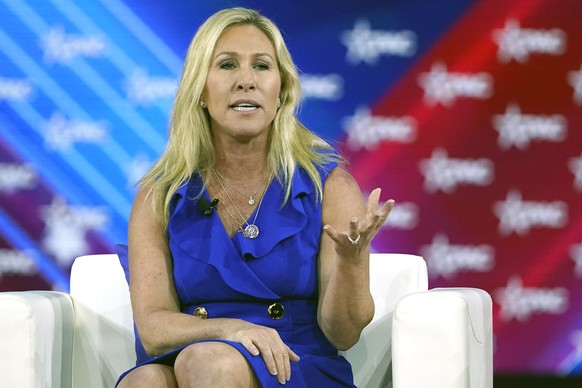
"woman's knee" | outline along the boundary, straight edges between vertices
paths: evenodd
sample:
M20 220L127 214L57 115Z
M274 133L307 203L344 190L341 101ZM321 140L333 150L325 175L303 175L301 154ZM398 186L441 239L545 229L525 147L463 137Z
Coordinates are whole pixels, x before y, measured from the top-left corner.
M256 380L250 366L242 354L232 346L221 342L200 342L189 346L180 352L174 364L174 370L178 381L187 380L196 380L200 385L198 386L205 386L205 382L213 381L215 384L219 381L223 383L230 381L236 382L235 386L255 386Z
M174 367L179 370L199 370L206 373L210 373L214 371L219 373L223 370L229 370L236 359L242 358L238 351L226 344L219 342L199 342L191 345L182 350L176 359Z
M164 365L154 364L148 364L135 369L126 375L121 381L118 386L118 388L150 387L163 388L175 388L178 386L174 375L173 368Z

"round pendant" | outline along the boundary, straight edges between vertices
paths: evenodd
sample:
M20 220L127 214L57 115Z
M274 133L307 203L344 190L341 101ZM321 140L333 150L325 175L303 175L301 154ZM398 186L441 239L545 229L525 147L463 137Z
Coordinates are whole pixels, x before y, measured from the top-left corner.
M253 196L249 197L248 204L252 206L253 205L255 204L255 201L253 197L251 197Z
M252 224L250 224L245 227L244 232L245 237L249 238L250 239L254 239L258 237L259 233L259 229L256 225Z

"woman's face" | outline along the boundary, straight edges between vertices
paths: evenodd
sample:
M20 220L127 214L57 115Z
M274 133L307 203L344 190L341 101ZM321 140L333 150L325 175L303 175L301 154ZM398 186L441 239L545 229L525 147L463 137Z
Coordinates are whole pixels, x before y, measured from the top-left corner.
M281 86L281 80L274 48L267 36L259 29L251 25L241 25L232 27L224 31L216 44L202 97L206 105L211 118L211 126L215 136L222 133L240 140L250 139L260 134L266 134L274 118L278 108L278 99Z

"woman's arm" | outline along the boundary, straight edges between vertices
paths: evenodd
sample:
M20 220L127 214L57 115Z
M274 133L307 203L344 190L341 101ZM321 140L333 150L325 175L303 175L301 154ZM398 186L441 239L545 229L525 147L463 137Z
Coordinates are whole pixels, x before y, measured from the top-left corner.
M370 242L385 221L393 205L393 201L389 200L378 209L380 189L374 190L370 195L367 206L364 202L359 187L351 175L338 166L330 174L325 182L323 201L323 221L325 233L322 233L321 247L319 255L319 298L318 321L326 337L340 350L347 350L357 342L363 329L371 320L374 314L374 304L370 293L369 272L369 258ZM360 238L355 245L351 243L348 236L353 239Z
M186 343L199 336L198 330L194 330L198 323L198 318L180 313L178 296L175 290L172 273L172 262L169 250L167 237L161 220L154 216L151 197L147 195L147 188L142 188L137 195L132 208L129 224L129 255L130 277L130 292L134 317L142 342L147 353L151 355L159 355Z

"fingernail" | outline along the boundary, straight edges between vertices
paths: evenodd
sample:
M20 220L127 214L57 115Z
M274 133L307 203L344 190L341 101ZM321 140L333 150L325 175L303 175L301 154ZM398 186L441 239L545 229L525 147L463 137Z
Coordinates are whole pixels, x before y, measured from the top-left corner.
M270 373L274 376L278 375L277 374L277 371L275 370L271 370Z

